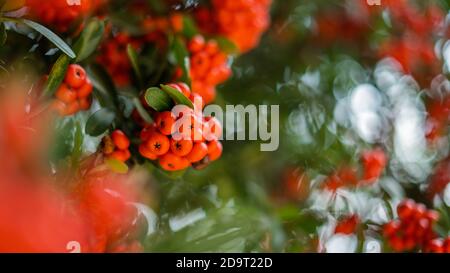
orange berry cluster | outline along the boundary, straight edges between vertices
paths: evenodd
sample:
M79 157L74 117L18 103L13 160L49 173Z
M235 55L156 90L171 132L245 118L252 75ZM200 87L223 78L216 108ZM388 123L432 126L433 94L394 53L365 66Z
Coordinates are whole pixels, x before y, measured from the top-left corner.
M141 40L130 37L127 33L122 32L106 40L102 45L100 50L100 54L97 58L97 62L103 65L110 75L111 77L118 86L125 86L129 84L131 79L130 73L132 67L131 63L127 54L127 48L128 44L132 44L133 48L137 49L141 47Z
M206 41L202 36L198 35L189 41L188 45L188 49L190 53L190 75L192 82L192 86L193 92L198 93L203 99L206 105L214 100L216 93L216 86L227 80L231 75L231 69L228 63L228 58L226 54L221 51L217 42L213 40Z
M204 117L201 112L203 103L200 96L196 94L191 94L189 87L182 83L169 85L175 88L186 96L189 95L190 99L194 102L195 110L185 107L182 112L177 115L172 111L168 111L157 113L155 118L155 122L147 126L141 131L140 136L142 142L139 147L139 151L142 156L151 160L159 160L159 164L164 170L171 171L176 171L183 170L191 166L197 167L201 167L208 163L216 160L221 156L223 148L219 138L221 137L222 129L220 122L213 117ZM178 131L176 128L179 123Z
M116 130L112 132L111 136L106 136L103 140L103 153L109 158L115 159L122 162L126 162L131 156L129 149L130 142L127 136L120 130Z
M398 219L390 222L384 225L383 230L384 235L387 239L389 244L393 250L398 252L409 251L416 249L424 249L430 241L436 238L436 234L433 230L433 225L438 221L439 215L436 211L427 209L425 205L416 203L412 199L408 199L401 202L397 207Z
M60 115L65 116L73 115L74 114L81 110L87 110L90 108L92 101L92 95L93 88L92 84L87 75L86 71L80 66L76 64L71 64L68 68L64 81L57 90L55 94L56 100L52 103L52 108L57 111Z
M177 33L183 31L183 16L179 13L174 13L166 17L148 17L143 20L142 26L144 33L145 31L144 40L147 42L154 43L161 48L165 48L167 45L168 32Z
M212 34L220 34L225 36L231 40L237 45L241 52L246 52L257 46L263 32L268 28L270 21L270 10L271 0L212 0L212 9L200 8L196 13L196 19L203 31Z

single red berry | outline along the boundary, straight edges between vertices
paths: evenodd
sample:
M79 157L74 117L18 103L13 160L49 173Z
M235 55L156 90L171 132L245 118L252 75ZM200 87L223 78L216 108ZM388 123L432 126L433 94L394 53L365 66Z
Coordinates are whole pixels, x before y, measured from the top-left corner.
M122 162L126 162L131 156L130 152L127 150L115 150L114 152L107 156L109 157L117 160Z
M198 52L203 49L205 45L205 41L203 37L200 35L196 35L198 36L193 37L190 41L188 45L188 48L191 53L194 53Z
M77 90L77 94L78 98L85 98L89 96L92 92L93 90L93 86L89 79L87 78L86 77L86 82Z
M157 155L153 154L146 144L145 145L144 143L139 146L139 153L144 157L151 160L155 160L159 157Z
M168 137L162 134L154 132L150 137L147 142L147 146L151 152L152 153L158 156L164 155L165 154L169 151L170 147L170 142Z
M116 130L112 132L111 137L116 147L121 150L126 150L130 146L130 142L127 136L120 130Z
M398 221L393 221L389 222L383 226L383 233L385 237L389 237L395 234L400 228L400 222Z
M69 85L71 87L77 89L81 87L85 84L87 76L85 71L80 65L74 64L70 64L72 65L69 65L65 79L65 83Z
M63 102L68 104L74 102L77 98L77 93L73 91L70 87L63 83L58 89L55 94L56 98Z
M80 109L80 110L84 110L84 111L88 110L91 106L92 102L92 98L88 97L84 98L79 99Z
M356 215L352 215L346 217L340 221L338 223L335 228L335 233L338 234L344 234L349 235L355 233L357 227L360 221L358 216Z
M190 164L186 159L181 157L177 156L170 152L169 152L164 155L160 157L159 161L160 165L164 170L171 171L176 171L181 170L187 168Z
M222 155L223 147L220 141L215 140L208 143L208 157L210 161L214 161L218 159Z
M190 140L176 140L172 138L171 141L171 148L170 146L172 153L173 153L178 156L182 157L188 155L191 151L193 147L193 142Z
M404 220L414 215L416 206L416 204L413 200L409 199L402 201L397 207L397 213L400 219L403 220Z
M158 114L155 123L156 121L156 126L161 133L165 135L170 135L173 133L175 121L175 118L172 112L168 111L166 111Z
M202 142L198 142L194 144L192 149L190 153L186 156L186 159L192 163L198 162L205 158L205 157L208 153L208 147L206 143Z

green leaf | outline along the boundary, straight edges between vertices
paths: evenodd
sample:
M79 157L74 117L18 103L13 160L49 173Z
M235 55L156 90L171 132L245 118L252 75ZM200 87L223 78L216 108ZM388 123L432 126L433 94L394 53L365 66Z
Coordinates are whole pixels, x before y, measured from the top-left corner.
M184 16L183 19L183 35L189 39L195 36L199 32L194 21L191 17L187 16Z
M109 129L109 128L113 123L116 116L115 113L107 108L103 108L94 113L88 120L86 124L86 128L85 129L86 133L92 136L99 136Z
M227 54L234 55L239 53L239 49L235 43L228 39L224 37L216 37L215 39L217 42L220 48L223 52Z
M138 55L134 48L133 49L132 45L128 44L127 49L127 53L131 63L136 76L140 84L142 84L142 73L141 73L138 61Z
M84 135L83 132L80 122L76 122L74 137L74 146L72 152L72 164L76 166L82 154L83 148Z
M70 58L66 55L62 54L57 60L53 66L50 72L48 79L44 88L43 95L45 97L50 97L54 94L56 90L61 84L64 79L67 70L70 63Z
M128 166L123 162L116 159L107 159L106 158L105 163L113 172L121 174L125 174L128 173Z
M95 50L97 50L100 43L102 39L104 31L104 22L97 19L94 19L85 27L80 37L74 45L74 49L77 54L77 58L76 58L75 62L80 62L84 60L90 56Z
M192 109L194 109L194 106L192 102L183 94L174 88L167 85L161 85L161 87L164 91L168 93L169 95L173 100L177 104L185 105L191 108Z
M109 108L118 111L119 108L118 93L111 79L108 74L102 66L98 65L93 65L88 67L87 71L90 78L95 89L95 93L94 93L100 104L103 107Z
M7 37L7 35L6 28L4 23L0 23L0 45L4 45L6 41Z
M150 88L146 91L145 95L145 99L148 105L154 109L155 110L159 112L171 110L174 104L173 103L172 99L167 92L164 91L158 88L154 87L155 88Z
M19 22L23 22L24 24L38 32L44 36L48 39L57 47L69 57L73 59L76 58L76 55L70 47L58 36L50 30L47 28L33 21L32 21L25 19L19 19Z
M182 81L190 84L189 71L190 64L189 59L189 53L182 39L178 37L173 37L171 48L171 50L174 55L177 65L181 67L183 71L183 76Z

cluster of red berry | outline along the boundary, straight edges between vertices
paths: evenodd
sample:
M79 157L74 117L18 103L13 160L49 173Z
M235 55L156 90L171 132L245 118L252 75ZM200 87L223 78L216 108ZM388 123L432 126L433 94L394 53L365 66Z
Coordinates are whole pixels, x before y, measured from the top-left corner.
M387 158L385 152L381 148L377 148L372 150L364 151L361 156L362 170L362 174L358 174L358 169L351 167L343 167L328 177L324 182L324 187L331 191L335 191L340 188L345 187L353 187L373 184L377 181L382 174L387 164Z
M436 211L427 209L425 205L416 203L412 199L408 199L401 202L397 207L398 219L387 223L383 228L383 232L393 250L398 252L409 251L416 249L425 249L430 242L437 237L433 229L433 225L439 220L439 215Z
M131 154L129 150L130 142L127 136L120 130L116 130L111 133L111 136L105 136L103 139L103 153L109 158L115 159L122 162L126 162L131 156Z
M389 9L392 19L393 28L398 31L399 35L388 40L379 48L379 56L384 57L388 56L395 58L402 66L405 72L411 74L418 82L422 87L428 87L433 78L438 75L441 71L442 62L437 57L435 53L435 43L436 35L441 32L441 24L444 20L445 16L440 9L435 5L427 5L425 8L416 6L406 1L388 0L385 4Z
M270 10L271 0L212 0L211 8L200 7L196 12L196 20L203 31L209 34L221 34L233 41L239 48L241 52L247 52L256 46L259 42L261 35L269 26L270 18L269 14Z
M87 75L86 71L80 66L76 64L71 64L68 68L64 81L57 90L55 94L56 100L52 103L52 108L57 111L60 115L65 116L73 115L74 114L81 110L87 110L90 108L92 101L92 95L93 88L92 84Z
M205 103L207 104L213 101L216 95L216 86L225 81L231 76L231 69L228 63L228 56L220 50L218 43L214 40L205 41L204 37L198 35L189 41L188 47L190 54L190 75L192 82L193 91L201 95Z
M100 53L97 57L97 62L103 65L117 85L121 87L129 85L131 78L131 63L127 54L127 48L129 44L136 50L140 50L144 43L151 43L162 49L167 48L168 40L168 34L180 32L183 27L183 16L178 13L174 13L166 17L147 17L143 19L140 27L142 34L133 37L126 32L120 32L109 37L103 41L100 49ZM108 30L112 27L108 26Z
M133 48L138 49L141 47L141 42L138 38L130 37L127 33L121 32L105 40L102 44L100 49L100 53L97 57L97 62L103 65L110 75L111 77L118 86L127 86L130 82L131 76L130 74L132 66L127 53L127 48L129 44L133 46Z
M447 239L438 238L434 239L429 242L428 243L425 248L425 252L434 253L450 253L450 237L445 238Z
M218 120L213 117L204 117L201 112L203 103L201 97L195 94L191 94L189 87L183 83L169 85L186 96L189 95L195 106L194 110L184 106L178 114L177 111L168 111L157 113L155 118L155 122L145 127L141 132L140 136L142 143L139 147L139 151L142 156L151 160L159 160L159 164L164 170L173 171L184 170L192 165L196 167L201 167L210 162L217 160L222 154L222 145L219 139L221 136L222 128Z
M37 20L45 24L53 27L60 32L64 32L68 31L72 24L98 7L106 2L106 0L80 0L76 1L60 0L47 1L37 0L27 0L27 5L30 15Z
M161 48L166 48L167 44L168 33L177 33L183 31L183 15L175 12L167 17L148 17L143 20L142 27L145 34L143 39L148 42L155 44Z

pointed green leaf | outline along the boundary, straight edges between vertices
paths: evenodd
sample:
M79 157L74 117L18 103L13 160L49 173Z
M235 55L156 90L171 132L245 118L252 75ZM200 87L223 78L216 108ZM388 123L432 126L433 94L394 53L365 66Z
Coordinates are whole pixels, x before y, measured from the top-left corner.
M56 90L61 84L64 79L67 70L70 63L70 60L68 56L62 53L53 66L50 72L48 79L44 88L43 95L45 97L50 97L54 94Z
M232 41L224 37L216 37L215 39L217 42L221 50L225 53L233 55L239 53L239 49L236 44Z
M173 103L172 99L167 92L164 91L158 88L154 87L155 88L150 88L146 91L145 95L145 99L148 105L154 109L155 110L159 112L171 110L174 104Z
M185 105L193 109L194 109L194 106L192 102L183 94L174 88L167 85L161 85L161 87L165 92L169 94L169 95L173 100L177 104Z
M113 123L116 116L115 113L107 108L103 108L94 113L88 120L86 124L86 128L85 129L86 133L92 136L99 136L108 130L109 128Z
M142 74L140 70L138 59L138 55L134 48L133 49L132 45L128 44L127 49L127 53L131 63L136 76L140 84L142 84Z
M74 45L74 49L77 54L76 62L80 62L84 60L90 56L95 50L97 50L100 43L103 37L104 29L104 22L97 19L93 19L84 29L80 37Z
M44 26L41 25L33 21L25 19L20 19L20 22L23 22L24 24L38 32L44 36L48 39L57 47L69 57L73 59L77 56L76 55L70 47L58 36L50 30Z
M181 38L177 37L173 37L171 48L172 53L174 54L175 60L178 66L182 68L183 72L183 76L182 81L188 83L190 83L189 72L190 63L189 58L189 53L187 49L185 44Z

